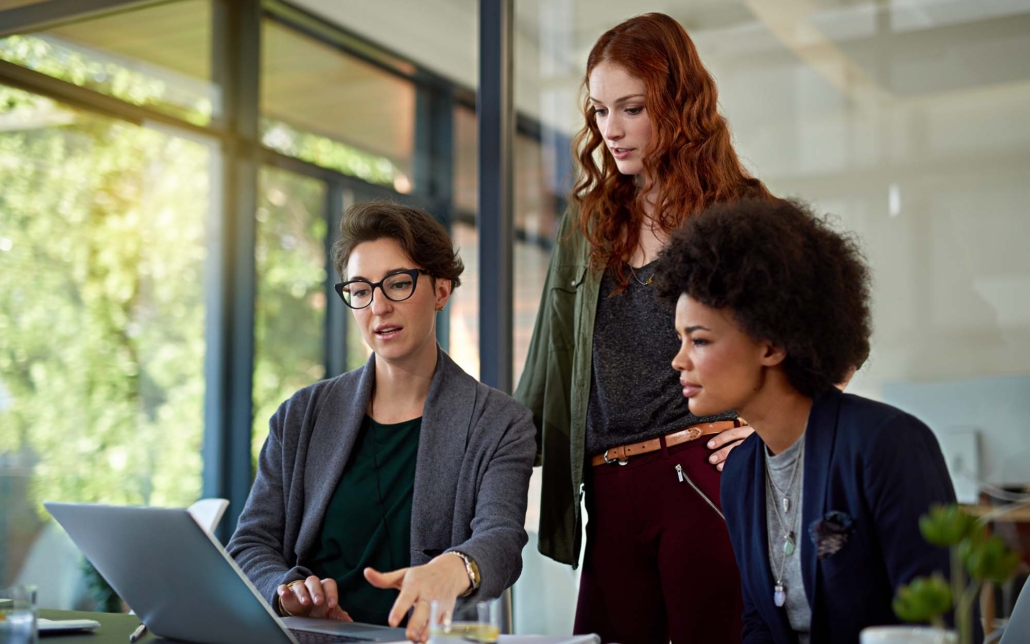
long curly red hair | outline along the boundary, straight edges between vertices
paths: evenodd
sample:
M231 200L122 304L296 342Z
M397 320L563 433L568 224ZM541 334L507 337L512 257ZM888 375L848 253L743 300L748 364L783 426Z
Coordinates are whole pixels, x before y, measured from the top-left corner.
M654 198L653 219L661 231L670 232L689 217L715 202L735 200L744 197L770 197L767 188L744 169L733 148L726 120L718 113L716 83L703 65L691 39L680 24L665 14L649 13L626 20L601 36L589 54L583 87L588 90L590 74L599 63L620 66L643 81L646 87L645 107L652 124L652 138L643 153L643 186L637 186L634 176L620 174L595 121L588 91L583 92L584 127L573 140L573 153L581 170L571 196L579 211L579 227L591 243L594 264L612 271L620 290L629 284L625 266L638 244L644 217L644 194Z

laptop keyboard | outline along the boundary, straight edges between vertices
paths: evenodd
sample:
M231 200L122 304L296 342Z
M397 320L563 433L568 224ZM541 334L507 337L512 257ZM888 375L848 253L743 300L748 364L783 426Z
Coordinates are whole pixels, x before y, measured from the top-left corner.
M290 629L291 633L300 644L326 644L356 642L372 642L372 639L353 636L308 631L304 630Z

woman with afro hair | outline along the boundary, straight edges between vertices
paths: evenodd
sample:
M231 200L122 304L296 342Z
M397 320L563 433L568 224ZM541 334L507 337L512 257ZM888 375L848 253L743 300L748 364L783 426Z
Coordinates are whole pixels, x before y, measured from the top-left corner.
M868 355L870 330L870 276L855 240L837 232L800 202L763 199L713 205L676 230L655 269L659 295L675 308L675 327L682 346L672 362L691 412L699 417L734 408L756 432L735 449L726 463L721 482L722 504L742 581L744 608L744 642L857 642L863 627L897 622L890 604L897 588L918 576L948 571L949 553L922 540L917 519L935 503L954 503L955 495L939 445L926 424L896 408L843 392L837 388Z

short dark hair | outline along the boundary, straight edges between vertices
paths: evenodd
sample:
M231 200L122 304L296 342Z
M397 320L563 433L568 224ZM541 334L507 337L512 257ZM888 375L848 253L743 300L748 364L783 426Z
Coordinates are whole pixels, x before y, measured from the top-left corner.
M339 236L332 248L333 265L341 280L346 281L345 270L350 255L359 244L385 238L395 239L406 254L432 277L451 280L453 290L460 286L460 276L464 269L463 263L459 256L445 227L428 213L423 210L388 202L375 201L357 204L348 209L340 221Z
M869 271L854 235L836 232L825 218L816 216L802 201L774 199L748 200L718 203L703 210L674 232L656 267L656 284L660 297L674 304L683 293L712 309L728 308L741 329L754 339L770 341L786 350L783 368L792 387L811 398L844 379L851 368L861 366L868 354L871 331Z

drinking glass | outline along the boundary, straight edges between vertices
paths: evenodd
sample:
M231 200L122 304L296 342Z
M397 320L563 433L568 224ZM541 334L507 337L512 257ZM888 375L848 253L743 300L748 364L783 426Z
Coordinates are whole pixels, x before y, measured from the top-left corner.
M440 607L437 601L431 602L429 644L464 644L470 642L477 644L493 644L497 642L500 634L501 622L501 604L498 599L476 603L475 619L453 621L440 615Z
M36 587L32 586L19 585L6 588L0 588L0 644L38 644Z

